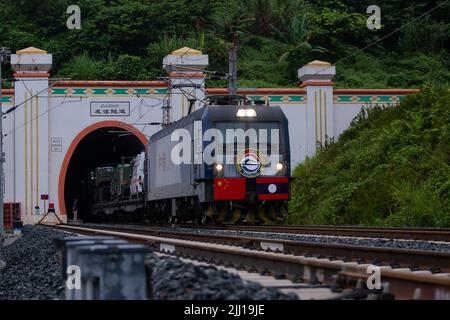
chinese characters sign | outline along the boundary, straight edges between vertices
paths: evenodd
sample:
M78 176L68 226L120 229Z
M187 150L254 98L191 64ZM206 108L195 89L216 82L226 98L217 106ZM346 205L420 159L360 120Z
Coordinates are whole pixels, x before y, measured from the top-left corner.
M63 148L62 147L62 138L56 137L52 137L51 140L51 152L62 152Z
M130 116L130 102L91 102L90 107L91 116Z

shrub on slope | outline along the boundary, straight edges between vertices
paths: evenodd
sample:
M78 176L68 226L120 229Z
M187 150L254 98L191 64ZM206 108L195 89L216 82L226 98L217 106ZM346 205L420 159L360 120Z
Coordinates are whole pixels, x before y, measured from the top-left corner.
M290 223L315 224L386 225L399 226L421 226L450 227L450 94L446 89L428 88L421 93L408 96L398 107L376 107L363 109L337 142L331 142L320 149L315 157L308 159L297 167L294 174L296 178L293 184L289 219Z

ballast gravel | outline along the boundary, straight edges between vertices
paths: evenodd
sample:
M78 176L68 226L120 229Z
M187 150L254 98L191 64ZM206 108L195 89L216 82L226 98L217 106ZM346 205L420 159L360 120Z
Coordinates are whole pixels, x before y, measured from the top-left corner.
M21 237L8 246L0 246L0 253L1 258L6 264L0 271L0 299L43 299L47 300L64 298L64 283L61 272L60 260L58 256L58 252L53 243L53 238L68 235L61 232L56 232L50 228L25 226Z
M17 240L6 246L1 245L4 239L0 239L0 260L4 261L4 265L0 270L0 299L36 299L41 300L64 299L64 280L61 272L60 253L54 244L54 239L71 235L67 233L42 226L25 226L22 235ZM205 300L212 299L226 299L230 300L241 299L297 299L293 294L288 295L272 288L265 288L258 284L244 280L237 276L211 266L196 266L192 264L183 262L175 257L160 256L152 253L147 258L152 275L151 286L154 299L174 300L179 299Z
M308 242L329 244L376 247L383 248L393 248L417 250L435 251L444 252L450 252L450 243L446 242L440 242L417 240L405 240L382 238L368 238L341 236L314 235L279 233L248 231L222 230L201 229L179 228L166 228L172 231L210 235L232 236L262 238L270 240L287 240L303 242Z
M167 257L161 258L153 255L150 259L150 263L153 267L153 278L152 283L154 299L163 300L173 300L177 299L190 300L294 300L299 298L293 294L284 294L273 288L266 288L256 283L243 280L238 276L227 272L223 270L219 270L213 266L195 266L189 263L185 263L176 258Z

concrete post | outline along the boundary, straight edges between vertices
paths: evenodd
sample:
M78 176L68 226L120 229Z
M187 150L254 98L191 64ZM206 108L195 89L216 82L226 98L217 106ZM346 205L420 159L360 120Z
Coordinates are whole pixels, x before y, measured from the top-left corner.
M326 140L334 137L333 83L332 79L336 73L336 68L329 63L315 60L309 63L298 70L298 76L302 83L301 87L306 88L307 100L307 122L307 157L315 156L318 144L324 144Z
M14 71L15 83L15 104L19 106L14 112L14 130L15 140L17 145L13 159L14 165L8 165L15 168L15 174L17 182L15 186L19 201L22 205L22 219L24 223L33 223L40 220L38 213L42 214L43 202L40 198L41 194L49 194L48 178L49 174L49 148L48 144L49 136L48 88L49 84L49 71L52 65L52 55L43 50L31 47L16 52L11 57L11 64Z
M203 55L200 51L185 47L174 51L163 59L163 68L168 74L170 82L172 86L171 99L171 122L176 121L188 114L189 104L189 99L195 99L195 104L192 112L202 107L205 99L205 75L203 72L209 63L208 55Z

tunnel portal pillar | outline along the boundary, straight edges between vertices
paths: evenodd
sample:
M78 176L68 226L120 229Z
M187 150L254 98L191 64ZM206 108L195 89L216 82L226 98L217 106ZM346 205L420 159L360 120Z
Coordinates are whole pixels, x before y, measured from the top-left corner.
M43 50L30 47L16 52L10 57L15 80L15 97L16 109L12 112L13 122L12 135L7 139L14 139L13 143L7 145L13 150L7 150L7 175L13 175L14 188L7 188L10 193L14 193L13 198L22 204L21 212L24 223L35 223L42 217L45 199L41 199L41 195L48 195L50 191L48 182L49 168L49 148L48 144L49 136L48 90L49 82L49 74L52 64L52 55Z
M334 127L333 84L332 79L336 73L336 69L330 63L316 60L307 64L298 70L298 76L302 83L301 87L306 88L306 108L307 126L306 130L307 136L307 157L315 156L318 145L324 145L326 141L334 137Z

